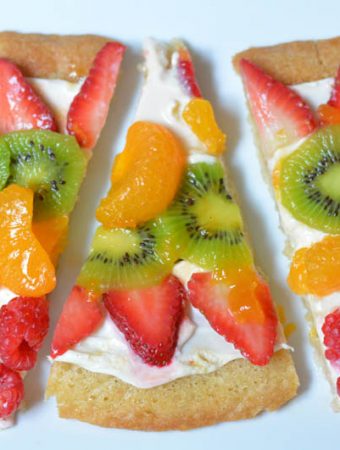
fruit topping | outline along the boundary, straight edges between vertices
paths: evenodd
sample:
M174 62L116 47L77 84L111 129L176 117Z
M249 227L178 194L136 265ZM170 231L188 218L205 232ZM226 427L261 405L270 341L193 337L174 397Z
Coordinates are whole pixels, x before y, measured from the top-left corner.
M328 236L307 248L305 247L298 250L295 254L291 265L288 282L292 290L298 294L312 294L322 297L340 290L340 236Z
M4 158L8 162L8 151L10 156L9 167L6 171L0 169L0 187L10 182L34 190L34 217L39 220L53 216L67 214L71 212L77 199L78 192L85 173L86 157L73 137L47 131L20 131L5 135L0 138L0 160L3 159L2 153L5 148Z
M16 297L7 304L2 306L0 310L0 358L5 365L14 370L25 371L34 367L37 357L37 352L40 348L47 333L49 324L48 303L45 297L36 298L20 297Z
M31 228L33 209L33 193L31 190L12 184L0 192L0 252L1 256L0 261L0 285L5 287L16 293L17 295L29 297L39 297L48 293L54 289L56 281L55 276L55 269L46 252L33 233Z
M327 104L323 104L319 106L318 111L322 125L333 124L340 124L340 65L337 74L332 91L330 99Z
M75 136L80 146L87 149L91 149L95 146L106 120L111 99L115 89L119 71L125 48L123 45L115 42L109 42L98 52L89 73L82 86L80 91L74 99L69 109L67 120L67 129L70 134Z
M65 215L53 217L49 219L38 221L34 221L32 224L32 230L34 234L38 240L49 256L54 266L56 266L60 255L64 249L66 242L68 227L68 223L69 221L68 216Z
M196 79L194 67L191 56L188 50L182 42L177 42L175 45L175 49L178 53L178 71L180 80L188 95L196 97L201 97L201 92Z
M176 251L171 242L163 233L157 222L148 222L143 226L133 229L124 229L120 228L106 229L100 226L96 231L88 257L77 280L78 284L96 292L105 292L111 289L124 289L137 288L156 284L171 272L174 263L177 258Z
M0 99L1 109L0 134L4 134L12 131L34 129L56 130L57 129L55 120L47 107L26 80L18 68L8 60L0 58Z
M326 316L322 327L322 331L324 335L324 344L326 347L325 356L329 361L334 363L339 362L340 358L340 308L337 308Z
M24 394L24 385L20 374L6 367L0 363L0 419L6 419L17 410L23 398Z
M273 78L264 72L258 66L243 58L240 62L240 71L247 95L253 117L259 130L260 138L263 145L270 152L274 151L276 148L290 144L309 134L314 131L316 127L316 123L311 110L301 97L288 87Z
M160 284L152 287L135 290L113 290L104 295L104 303L113 321L126 338L135 353L147 364L161 367L170 363L175 351L177 343L179 326L182 320L185 297L185 291L179 280L171 274Z
M103 320L103 313L100 301L101 297L78 286L74 286L68 298L65 303L60 317L55 329L51 347L51 357L54 358L64 353L92 333L99 327Z
M121 227L134 227L155 217L166 209L173 199L180 184L185 165L185 151L173 134L164 127L150 122L136 122L129 129L125 148L121 154L117 156L112 173L112 186L106 198L102 200L97 211L97 218L106 228Z
M187 260L204 268L210 270L233 266L248 265L252 263L252 257L243 233L243 225L239 207L233 201L224 183L224 172L221 162L210 163L197 163L189 166L181 188L174 202L165 214L159 219L165 235L177 245L180 258Z
M332 91L330 99L328 103L331 106L335 108L339 108L340 110L340 66L339 66Z
M336 385L337 395L340 396L340 377L339 378L338 376Z
M264 365L268 363L273 353L276 338L278 321L268 286L252 267L228 271L225 278L214 279L213 273L194 273L188 283L189 299L193 306L199 309L209 322L213 328L229 342L233 344L254 365Z
M280 174L280 192L282 203L296 219L313 228L329 233L335 234L340 233L340 125L333 125L319 130L304 142L298 149L282 160Z
M186 106L183 112L183 117L185 121L190 127L193 132L198 138L201 141L206 145L207 153L214 155L219 155L223 153L225 149L226 135L221 131L216 122L214 115L213 109L209 101L201 98L193 98Z

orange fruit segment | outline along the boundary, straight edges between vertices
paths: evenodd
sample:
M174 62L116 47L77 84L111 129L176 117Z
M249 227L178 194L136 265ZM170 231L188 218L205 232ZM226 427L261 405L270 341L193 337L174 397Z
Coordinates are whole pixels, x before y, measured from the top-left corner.
M340 124L340 109L327 104L324 104L320 105L317 111L320 118L320 120L323 125L334 124Z
M340 290L340 235L336 236L328 236L308 248L301 248L295 254L292 262L288 279L288 284L295 293L300 294L311 294L322 297Z
M112 185L108 194L101 202L97 210L97 218L106 228L121 227L127 227L132 228L157 216L167 208L176 194L181 181L186 162L186 156L185 151L174 135L163 126L148 122L139 121L133 124L128 131L126 144L122 153L117 156L112 172L111 180Z
M213 155L219 155L224 152L226 143L226 135L221 131L216 122L213 109L209 101L201 98L193 98L186 106L183 112L183 117L185 121L189 126L193 132L198 138L201 141L207 146L207 153Z
M49 256L55 267L60 255L65 247L67 235L69 219L67 215L53 217L45 220L33 222L32 227L33 232Z
M48 293L54 289L56 282L54 266L46 252L33 233L31 228L33 211L33 191L29 189L12 184L0 192L0 285L9 289L19 296L34 297L39 297Z
M213 277L217 282L222 280L226 281L229 286L228 301L229 308L238 323L242 324L247 323L263 324L266 318L265 312L263 308L263 299L270 296L268 286L252 266L249 266L226 271L216 271L213 273Z

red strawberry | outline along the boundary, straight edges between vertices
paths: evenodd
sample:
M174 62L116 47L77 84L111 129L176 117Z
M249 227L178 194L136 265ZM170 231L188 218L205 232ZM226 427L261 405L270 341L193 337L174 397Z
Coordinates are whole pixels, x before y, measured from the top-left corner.
M154 366L163 366L170 363L176 348L179 327L183 314L185 291L179 280L171 274L161 284L151 287L126 291L111 291L104 295L104 303L112 319L118 328L122 332L136 354L140 356L145 363Z
M197 97L201 97L202 95L196 79L195 74L194 66L192 61L191 56L188 49L181 43L177 45L178 54L179 52L178 69L179 75L181 82L189 95Z
M106 120L111 99L115 89L120 66L125 49L124 45L114 42L109 42L97 53L91 69L80 90L71 104L67 119L67 129L70 134L75 136L80 146L87 149L92 149L95 145Z
M102 321L104 316L99 301L98 296L93 295L83 288L78 286L74 286L63 308L61 315L57 324L52 342L51 351L52 359L63 354L73 346L88 336L98 328Z
M264 365L268 363L273 353L277 330L277 319L268 287L257 275L246 281L244 280L230 282L213 280L211 273L194 273L188 283L189 299L194 307L198 308L207 319L213 328L229 342L233 343L250 362L256 365Z
M340 109L340 66L339 66L335 80L330 99L328 102L329 105Z
M301 98L301 97L288 87L267 74L254 64L243 58L240 62L240 71L248 98L253 117L259 130L260 138L264 141L263 144L271 150L283 145L287 145L311 133L316 127L316 122L312 112L308 105Z
M56 123L50 111L26 80L16 65L5 59L0 59L0 103L1 107L0 118L0 133L3 134L13 131L29 129L44 129L55 131L57 128Z

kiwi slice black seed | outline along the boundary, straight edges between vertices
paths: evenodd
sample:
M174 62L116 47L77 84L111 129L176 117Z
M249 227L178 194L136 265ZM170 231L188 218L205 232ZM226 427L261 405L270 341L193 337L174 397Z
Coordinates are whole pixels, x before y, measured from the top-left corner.
M106 292L112 289L133 289L156 284L169 274L177 257L173 251L171 243L162 232L162 228L158 228L156 220L134 229L115 228L109 229L100 226L96 231L88 257L77 280L78 285L97 292Z
M70 213L76 201L79 189L85 173L86 163L86 156L77 143L74 137L63 135L49 131L35 130L12 132L0 137L0 187L13 183L32 189L34 193L34 216L39 219Z
M280 190L282 203L296 219L313 228L332 234L340 234L340 125L332 125L319 130L308 139L295 151L282 161L280 173Z
M242 219L238 205L234 202L225 184L223 166L218 160L211 163L201 162L189 165L181 188L174 202L169 209L160 219L163 227L179 248L180 257L209 270L224 269L234 265L244 265L252 263L252 256L244 237Z

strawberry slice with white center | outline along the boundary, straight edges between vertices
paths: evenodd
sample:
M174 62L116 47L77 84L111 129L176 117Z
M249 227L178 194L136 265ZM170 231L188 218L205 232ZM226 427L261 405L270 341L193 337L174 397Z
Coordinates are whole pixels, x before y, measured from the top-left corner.
M113 290L104 295L104 303L113 321L129 343L134 352L148 365L161 367L170 363L175 352L178 336L178 332L182 317L185 297L185 291L180 281L171 274L159 285L142 289L128 290Z
M182 43L178 43L175 47L179 55L177 64L180 81L183 86L187 92L191 96L198 97L202 97L201 91L197 82L196 78L195 71L191 56L187 48Z
M80 91L76 96L71 104L67 119L67 129L68 133L75 136L80 146L87 149L92 149L95 145L106 120L109 109L110 102L114 92L122 59L124 54L125 48L122 44L114 42L109 42L98 52L89 73L82 86Z
M328 105L332 106L332 107L340 109L340 66L339 66L331 94L330 100L328 101Z
M90 293L85 289L78 286L74 286L68 298L65 303L60 317L56 327L52 342L51 351L51 357L54 358L64 353L96 330L103 321L104 315L100 302L100 296Z
M240 71L245 88L251 111L259 131L260 138L264 147L270 152L274 151L276 148L290 144L308 135L314 131L316 127L316 121L310 108L307 104L300 96L287 86L268 75L253 63L243 58L240 62Z
M0 134L5 134L13 131L33 129L39 129L57 131L56 121L48 108L26 80L17 66L8 60L0 58L0 103L1 107L0 116Z
M278 321L268 287L255 271L245 269L234 276L232 281L213 279L212 273L197 273L193 274L188 284L189 300L194 307L198 308L207 319L212 327L229 342L233 344L253 365L264 365L268 363L273 353L276 339Z

